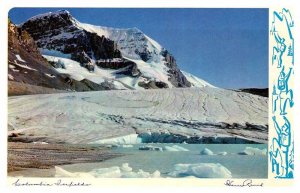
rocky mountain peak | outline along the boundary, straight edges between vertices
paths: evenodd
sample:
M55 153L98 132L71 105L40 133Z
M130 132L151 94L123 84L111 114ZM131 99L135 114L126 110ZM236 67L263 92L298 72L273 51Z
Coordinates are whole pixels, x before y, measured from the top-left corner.
M77 77L82 77L93 76L90 80L100 84L99 80L118 82L117 84L126 85L124 89L132 88L133 89L156 88L189 87L193 86L181 71L178 66L174 57L158 43L149 37L137 28L131 28L123 29L90 25L82 23L77 20L67 10L60 10L58 11L37 15L20 25L22 30L27 31L32 36L43 55L49 58L54 67L66 66L64 73L70 73ZM54 64L58 61L59 57L70 59L77 62L91 73L95 73L95 75L87 75L83 72L68 70L68 65ZM100 77L94 78L98 73Z
M103 36L98 36L97 34L89 32L78 27L77 24L78 22L72 17L68 11L64 10L60 10L60 11L43 14L33 17L21 25L22 29L28 31L32 36L41 50L53 50L59 52L63 54L67 54L71 55L71 59L78 61L81 65L85 67L90 71L94 71L95 62L92 60L110 59L117 58L121 58L121 54L116 45L113 41Z
M26 23L34 22L35 23L44 23L44 22L49 24L48 28L54 28L54 22L55 24L68 25L72 25L76 23L76 22L75 18L72 17L69 11L65 10L59 10L55 12L50 12L42 14L37 15L33 17L32 17L24 23L21 25L23 25Z

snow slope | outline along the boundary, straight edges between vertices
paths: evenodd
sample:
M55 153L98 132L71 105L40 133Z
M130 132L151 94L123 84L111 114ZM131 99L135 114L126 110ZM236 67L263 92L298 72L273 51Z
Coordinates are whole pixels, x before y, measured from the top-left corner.
M174 87L169 80L168 72L168 68L165 64L165 59L162 55L161 52L165 50L160 44L146 35L140 30L136 28L121 29L117 28L113 28L98 26L82 23L76 20L76 25L83 29L97 34L100 36L104 36L116 42L118 47L122 54L122 56L128 60L135 62L143 75L157 81L161 81L167 83L170 88ZM196 78L195 76L189 75L195 84L193 85L196 87L202 87L206 82L201 80L200 78ZM138 53L146 53L151 58L147 61L143 61L141 57ZM129 85L132 87L139 88L137 85ZM204 86L211 86L208 83Z
M144 34L143 32L136 28L121 29L117 28L112 28L100 26L96 26L88 24L82 23L76 20L75 25L90 32L96 33L100 36L104 36L116 42L121 52L124 57L136 60L142 60L138 53L146 51L150 53L151 57L151 61L153 61L159 64L162 60L160 53L163 49L161 45L149 37Z
M216 88L216 87L205 81L191 74L184 71L182 71L182 72L190 83L192 84L192 87L200 87L198 88L205 87L209 87Z
M268 138L268 99L251 94L226 90L217 88L205 87L201 88L171 89L137 91L133 90L74 93L65 93L46 95L40 95L9 97L8 104L8 123L16 133L18 129L24 130L25 136L47 136L45 142L52 141L61 141L69 143L104 143L103 138L109 143L134 143L143 142L204 143L246 143L251 142L266 143Z
M70 75L70 77L78 81L80 81L84 79L86 79L98 84L102 83L106 81L111 83L114 85L115 89L121 90L125 89L134 89L134 88L138 89L137 85L133 83L134 79L117 74L120 70L121 69L116 70L110 69L103 69L97 66L96 65L93 73L89 72L86 68L82 67L79 62L72 60L66 56L62 55L60 57L58 56L44 55L42 56L48 60L48 61L53 62L59 63L59 64L64 66L64 68L56 68L56 72L57 71L62 74L66 74Z

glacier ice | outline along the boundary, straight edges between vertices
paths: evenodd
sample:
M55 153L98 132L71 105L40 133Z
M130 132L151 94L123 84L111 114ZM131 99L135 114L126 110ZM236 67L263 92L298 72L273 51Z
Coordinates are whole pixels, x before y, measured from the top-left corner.
M93 178L94 176L92 174L84 172L71 172L67 171L60 167L56 166L55 167L55 177L67 177L78 178L76 177L81 178Z
M152 173L144 171L140 169L136 172L133 171L133 168L130 167L128 163L124 163L121 167L117 166L106 168L93 169L92 171L88 172L71 172L67 171L60 167L56 166L55 167L55 177L78 177L97 178L159 178L161 173L157 170Z
M223 155L223 156L227 155L227 152L223 151L225 152L218 152L217 155Z
M122 172L120 168L121 167L115 166L114 167L106 168L95 169L88 173L94 177L99 178L119 178L121 176L121 172Z
M168 175L172 177L180 177L193 176L199 178L232 178L231 173L227 168L222 165L218 163L198 163L196 164L176 164L174 167L174 171L170 172Z
M137 134L132 134L128 135L114 138L103 139L101 140L90 142L90 144L120 144L118 145L123 144L136 144L141 143L141 139L139 138Z
M125 148L132 148L134 146L130 144L123 144L122 147Z
M204 148L200 153L200 155L214 155L214 154L210 149L206 148Z
M157 170L152 173L144 171L140 169L136 171L130 167L128 163L124 163L121 167L117 166L106 168L93 169L92 171L88 172L71 172L67 171L60 167L56 166L55 169L55 177L76 177L99 178L157 178L161 177L161 173ZM230 172L227 168L222 165L218 163L197 163L195 164L175 164L172 171L167 174L166 177L187 177L208 178L228 178L232 177Z
M172 145L174 146L166 146L162 149L165 151L190 151L187 149L177 145Z
M43 95L14 96L8 98L8 123L16 128L25 129L24 134L28 135L33 133L37 136L47 134L47 139L63 141L67 143L124 144L151 143L245 143L249 142L266 143L268 139L268 98L222 89L205 87L201 88L171 89L134 91L136 90L66 93Z
M122 171L127 172L131 172L132 170L132 168L128 166L130 165L128 163L124 163L123 165L122 163L121 170Z
M244 151L243 149L243 151L238 153L238 154L243 155L266 155L267 153L267 149L262 149L250 147L246 147Z

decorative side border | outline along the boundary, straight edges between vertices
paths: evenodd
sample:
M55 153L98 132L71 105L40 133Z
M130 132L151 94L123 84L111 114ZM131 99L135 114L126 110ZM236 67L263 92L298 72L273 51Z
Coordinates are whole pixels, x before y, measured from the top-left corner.
M271 107L269 115L270 122L269 155L269 164L272 176L268 178L277 178L292 179L294 171L294 146L293 119L292 112L294 105L293 93L294 87L294 40L293 36L294 26L294 21L291 13L289 9L284 8L279 11L269 9L270 33L269 39L270 49L270 60L269 64L270 80L270 97Z

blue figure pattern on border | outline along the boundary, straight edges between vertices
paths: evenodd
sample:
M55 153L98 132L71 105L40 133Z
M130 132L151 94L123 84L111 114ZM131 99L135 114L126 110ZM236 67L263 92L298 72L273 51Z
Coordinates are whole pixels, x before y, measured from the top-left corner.
M276 134L270 142L270 149L269 153L272 173L274 173L276 178L293 178L294 164L294 145L292 133L293 129L290 121L287 117L288 114L287 109L291 109L294 105L293 94L293 88L291 88L289 81L294 72L294 40L292 31L294 24L290 11L284 8L279 12L274 11L272 20L272 24L270 32L270 38L274 38L276 43L273 45L272 56L272 67L275 63L277 71L277 78L276 83L273 83L272 94L272 119Z

